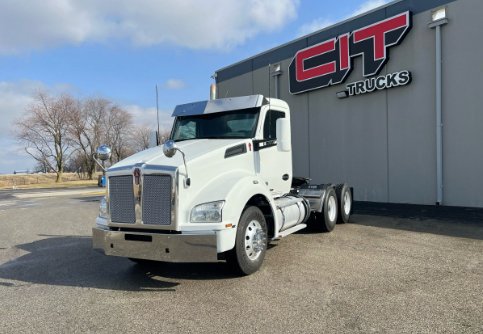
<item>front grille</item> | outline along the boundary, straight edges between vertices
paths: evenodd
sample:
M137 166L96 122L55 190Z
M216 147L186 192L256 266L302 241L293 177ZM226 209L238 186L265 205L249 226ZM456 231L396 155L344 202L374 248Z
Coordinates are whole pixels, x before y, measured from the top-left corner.
M135 202L133 190L133 178L130 174L125 176L115 176L109 178L109 191L110 207L111 221L115 223L125 223L134 224L136 220L135 213Z
M155 225L171 225L171 212L172 182L171 176L167 175L144 175L143 185L142 206L142 219L144 224Z

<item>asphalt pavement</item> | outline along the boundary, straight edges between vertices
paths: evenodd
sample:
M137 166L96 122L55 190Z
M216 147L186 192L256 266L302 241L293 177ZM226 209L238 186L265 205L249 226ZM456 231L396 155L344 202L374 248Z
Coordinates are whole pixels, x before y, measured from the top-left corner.
M199 333L483 333L483 223L473 215L438 215L424 213L405 215L407 211L367 209L359 208L349 224L338 225L332 233L326 234L303 230L270 246L261 271L247 277L235 277L224 262L201 264L161 264L144 268L123 258L107 257L91 249L91 231L97 211L99 198L95 188L55 195L18 197L19 193L0 192L0 333L50 333L97 332Z

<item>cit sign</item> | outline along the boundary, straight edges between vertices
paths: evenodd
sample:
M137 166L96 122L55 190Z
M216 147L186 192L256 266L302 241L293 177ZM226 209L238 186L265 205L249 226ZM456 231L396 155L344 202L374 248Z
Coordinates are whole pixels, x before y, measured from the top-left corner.
M297 52L289 67L289 89L292 95L343 83L351 72L353 67L352 62L355 57L363 56L363 77L372 77L378 75L383 67L389 61L389 49L401 43L411 27L411 13L408 11L403 13L361 28L350 33L346 33L339 36L301 50ZM382 87L382 79L379 79L379 87Z

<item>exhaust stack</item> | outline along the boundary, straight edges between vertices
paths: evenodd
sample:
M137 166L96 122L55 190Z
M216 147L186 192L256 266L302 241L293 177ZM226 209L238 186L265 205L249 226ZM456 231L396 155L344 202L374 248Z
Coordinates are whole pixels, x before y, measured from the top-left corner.
M212 83L210 86L210 100L212 100L216 99L217 88L215 83Z

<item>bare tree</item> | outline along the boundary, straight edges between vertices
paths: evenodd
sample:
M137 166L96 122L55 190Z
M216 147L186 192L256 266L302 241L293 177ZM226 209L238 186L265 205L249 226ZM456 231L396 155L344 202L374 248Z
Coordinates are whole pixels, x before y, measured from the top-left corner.
M131 114L105 98L92 98L84 100L77 100L66 94L54 97L44 93L39 93L35 98L35 102L27 109L25 115L16 122L16 135L19 141L25 144L25 150L37 161L39 169L46 170L54 170L57 174L57 182L61 181L64 169L86 174L89 179L93 179L96 169L96 164L93 156L98 146L105 143L110 146L112 150L111 164L125 158L133 153L149 148L152 131L148 126L133 126ZM169 136L169 131L161 133L160 138L164 139Z
M86 159L85 158L84 153L79 150L77 150L70 158L67 163L66 166L66 170L71 172L75 172L78 175L79 179L88 179L89 177L86 171L87 171Z
M37 161L36 167L35 165L33 172L34 171L36 173L46 173L50 171L50 167L49 166L46 162L42 161Z
M72 141L69 137L68 126L71 114L77 112L77 102L70 96L66 94L60 96L56 98L52 97L45 93L38 93L33 104L28 107L24 116L17 121L15 125L15 134L18 140L24 144L26 152L38 162L47 166L57 173L56 182L61 182L65 164L69 157L72 151Z
M145 125L133 125L131 130L130 147L133 153L141 151L149 148L151 144L151 141L155 141L156 131L150 127ZM170 131L163 129L160 133L158 140L159 144L163 144L168 139L170 135Z
M111 102L102 98L96 98L92 99L88 99L82 102L78 112L71 115L71 121L69 129L72 137L75 142L77 148L81 153L81 155L76 157L78 159L83 159L84 172L87 173L88 178L92 180L96 169L96 164L93 156L97 148L102 142L106 136L106 120Z
M117 106L111 106L108 111L105 124L106 128L106 137L105 142L110 146L112 150L111 163L119 161L132 154L133 153L128 144L129 142L129 135L132 125L132 116L125 110Z
M151 136L153 132L153 129L145 125L138 125L132 127L130 142L131 142L131 147L134 152L138 152L146 149L149 148L150 144Z

